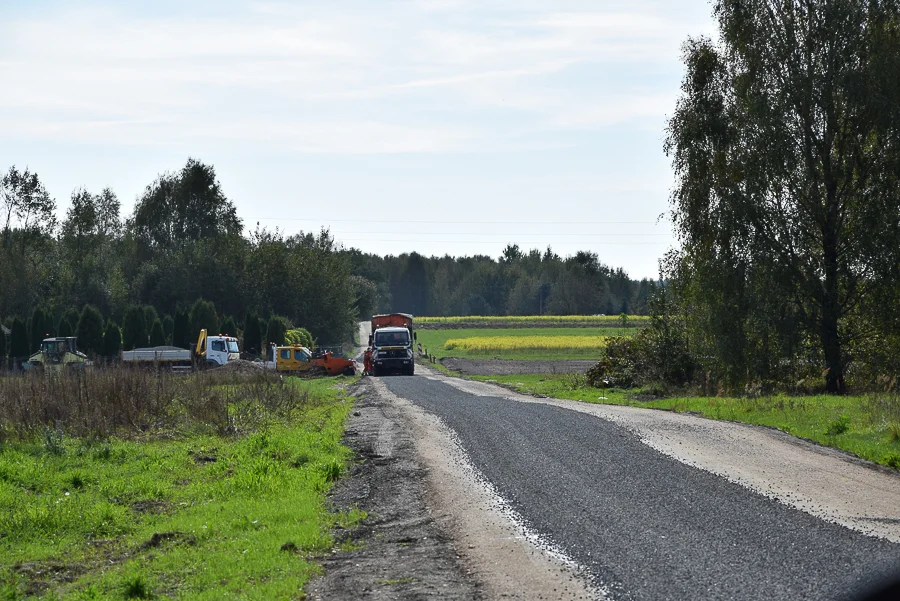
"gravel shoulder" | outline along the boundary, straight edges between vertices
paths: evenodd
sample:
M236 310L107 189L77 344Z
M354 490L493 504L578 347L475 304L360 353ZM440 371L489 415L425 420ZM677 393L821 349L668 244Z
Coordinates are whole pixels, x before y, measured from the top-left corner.
M876 510L892 511L894 477L853 461L827 455L821 461L838 460L846 463L835 478L818 487L812 480L827 476L828 467L817 469L818 450L799 447L794 456L780 457L781 448L769 446L765 429L740 427L747 437L736 438L719 430L720 423L701 419L709 434L657 421L647 425L642 436L638 418L583 415L594 406L525 397L497 387L440 375L422 369L420 377L382 379L389 391L437 417L455 432L470 461L490 482L527 526L586 569L613 599L814 599L843 600L900 570L900 546L870 530L866 535L819 518L820 507L799 511L777 498L712 470L740 471L744 462L761 471L761 482L786 487L795 478L812 501L838 513L859 511L868 496L880 497ZM867 488L830 494L827 489L846 477L861 477L850 485ZM713 447L693 462L678 447L691 440L698 448ZM885 488L872 487L871 475L889 477ZM656 416L692 418L638 409L650 421ZM892 524L891 513L877 513L875 523ZM809 458L809 465L791 465L800 455ZM651 438L655 428L665 429L665 437ZM664 443L674 450L660 453Z
M428 376L476 396L506 398L520 402L545 404L588 414L614 423L637 436L643 443L680 462L709 472L783 504L859 532L900 543L900 474L836 449L820 446L773 429L733 422L717 421L691 415L631 407L592 404L523 395L492 384L447 377L432 371Z

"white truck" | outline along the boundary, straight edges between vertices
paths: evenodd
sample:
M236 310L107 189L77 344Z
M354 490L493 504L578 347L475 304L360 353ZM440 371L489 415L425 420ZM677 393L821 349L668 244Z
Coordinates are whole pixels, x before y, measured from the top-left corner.
M168 346L135 349L121 352L121 361L126 364L151 364L185 369L195 367L220 366L240 358L237 338L229 336L207 336L207 330L203 329L200 333L196 344L189 350Z

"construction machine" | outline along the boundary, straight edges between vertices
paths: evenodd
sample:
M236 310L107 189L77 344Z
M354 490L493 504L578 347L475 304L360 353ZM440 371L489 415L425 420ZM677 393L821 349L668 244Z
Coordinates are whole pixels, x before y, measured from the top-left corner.
M209 336L206 329L202 329L196 343L192 344L190 349L167 346L135 349L121 352L122 363L135 365L150 364L170 366L174 369L190 369L194 367L220 366L240 358L237 338L226 335Z
M330 352L314 352L302 345L292 345L290 346L279 346L275 348L275 367L278 372L311 376L322 375L336 376L341 374L348 375L353 375L357 372L355 362L341 357L335 356Z
M23 364L23 368L27 370L32 369L41 370L47 373L56 373L66 369L81 369L90 364L86 355L77 350L77 337L54 337L44 339L41 343L40 350L29 358L27 362Z

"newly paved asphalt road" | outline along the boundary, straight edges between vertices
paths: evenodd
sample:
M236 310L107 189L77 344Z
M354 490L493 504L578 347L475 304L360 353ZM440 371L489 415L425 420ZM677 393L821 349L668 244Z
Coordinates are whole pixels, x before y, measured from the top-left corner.
M550 540L587 569L617 599L654 600L734 599L739 600L851 599L874 582L900 574L900 545L875 539L823 521L770 500L710 474L672 460L647 447L628 432L607 421L557 407L468 394L437 380L419 377L395 377L382 379L389 390L440 417L458 436L471 461L533 529Z

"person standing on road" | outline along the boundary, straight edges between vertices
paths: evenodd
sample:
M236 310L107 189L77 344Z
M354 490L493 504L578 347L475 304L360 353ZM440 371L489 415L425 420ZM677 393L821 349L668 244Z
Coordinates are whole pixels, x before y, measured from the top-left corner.
M373 370L373 355L372 348L368 347L365 352L364 357L364 368L363 375L371 375Z

